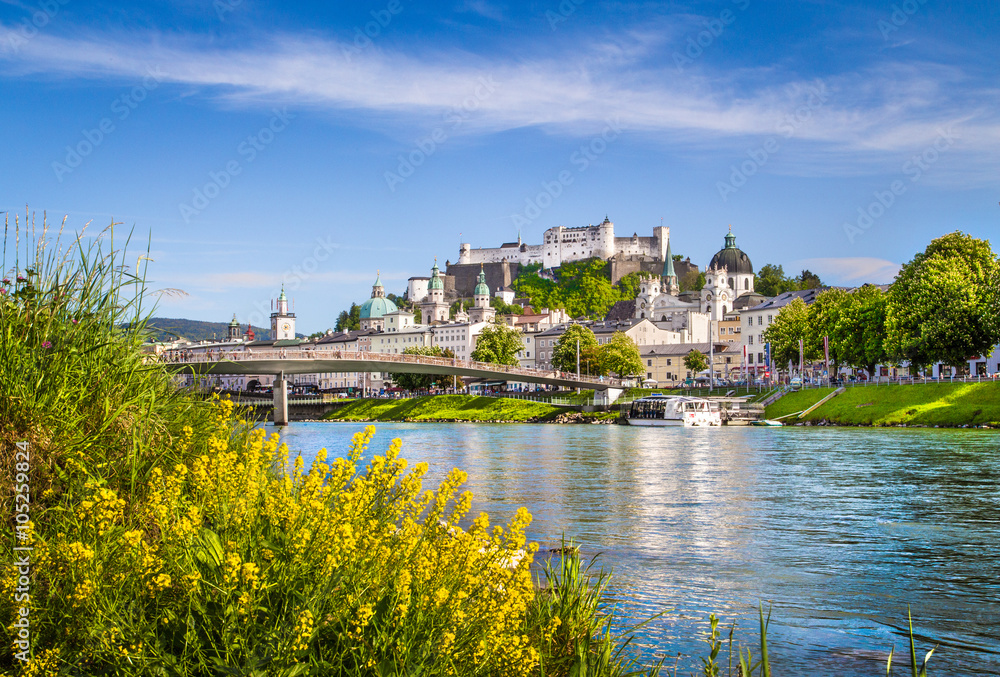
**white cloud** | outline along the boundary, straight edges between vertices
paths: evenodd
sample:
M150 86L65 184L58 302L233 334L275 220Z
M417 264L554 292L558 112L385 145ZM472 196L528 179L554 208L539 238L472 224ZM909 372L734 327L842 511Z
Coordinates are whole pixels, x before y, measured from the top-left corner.
M831 257L827 258L810 258L789 262L788 269L797 271L803 269L807 269L815 273L828 284L852 285L860 285L865 283L880 284L891 283L900 269L901 265L884 259L869 257Z
M416 55L382 48L377 44L358 50L349 43L284 35L261 41L251 49L217 47L197 37L181 38L156 34L69 38L41 33L15 53L0 54L0 63L9 75L41 74L138 82L153 68L167 81L194 87L236 105L278 104L343 112L365 112L363 124L415 126L440 125L451 110L462 113L463 123L448 133L488 133L533 125L551 132L586 136L596 133L612 118L628 131L648 133L675 143L712 144L738 137L791 139L821 149L829 167L860 168L871 162L898 165L905 153L922 150L938 136L940 127L955 123L960 139L954 150L992 164L1000 145L1000 91L970 86L958 68L929 64L895 64L813 80L795 78L774 86L783 77L772 68L713 74L695 68L680 74L662 58L651 58L658 38L645 33L625 30L616 37L593 40L584 51L553 45L548 55L493 59L454 49ZM789 126L788 115L804 115Z

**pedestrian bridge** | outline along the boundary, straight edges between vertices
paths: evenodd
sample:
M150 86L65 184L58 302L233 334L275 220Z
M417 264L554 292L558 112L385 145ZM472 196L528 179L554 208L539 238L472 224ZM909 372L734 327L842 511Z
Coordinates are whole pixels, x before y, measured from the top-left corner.
M290 351L272 349L256 351L211 351L195 353L172 351L160 356L160 360L170 369L182 374L205 375L274 375L275 424L287 424L286 376L294 374L365 372L443 374L456 376L550 385L566 388L594 389L604 404L611 404L625 388L625 382L619 379L585 376L553 370L539 370L452 358L356 351L297 350Z

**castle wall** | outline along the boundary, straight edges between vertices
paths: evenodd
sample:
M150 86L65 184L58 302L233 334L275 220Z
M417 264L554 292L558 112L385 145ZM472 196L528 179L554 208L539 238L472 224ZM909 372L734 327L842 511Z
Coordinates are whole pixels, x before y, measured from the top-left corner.
M445 288L447 296L450 289L447 280L451 280L450 292L456 297L468 298L473 296L475 287L478 282L478 277L481 267L479 263L473 264L448 264ZM486 282L490 289L491 295L500 287L509 287L520 271L521 264L517 262L509 262L497 263L491 262L482 264L482 269L486 276Z

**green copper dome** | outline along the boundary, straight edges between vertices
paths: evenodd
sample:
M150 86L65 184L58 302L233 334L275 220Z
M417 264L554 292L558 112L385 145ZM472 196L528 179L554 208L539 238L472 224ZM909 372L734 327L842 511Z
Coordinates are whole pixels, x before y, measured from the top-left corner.
M385 297L384 292L384 288L380 280L380 272L375 282L372 293L370 298L361 305L359 315L360 319L382 318L385 314L399 310L393 301Z
M369 298L361 307L359 315L360 319L365 319L380 318L387 314L398 310L397 306L389 299L382 297Z
M481 270L478 276L478 283L474 290L474 295L484 295L488 296L490 293L489 287L486 283L486 278L484 270L481 265Z
M232 320L229 324L229 327L239 327L239 323L238 322L235 313Z
M432 276L428 284L428 290L443 290L444 286L439 274L439 270L435 258L435 263L431 270Z
M286 297L283 284L282 285L281 292L278 298L279 301L287 301L287 297Z

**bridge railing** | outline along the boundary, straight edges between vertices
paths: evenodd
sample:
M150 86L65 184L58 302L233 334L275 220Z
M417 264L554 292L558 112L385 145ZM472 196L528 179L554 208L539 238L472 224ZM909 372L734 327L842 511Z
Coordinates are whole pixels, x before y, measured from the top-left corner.
M537 370L465 359L362 351L320 350L292 350L263 350L253 351L248 349L244 351L228 351L224 350L200 352L166 351L160 357L161 362L181 364L216 363L226 361L239 362L270 361L290 359L301 360L320 360L371 361L381 363L401 363L481 370L513 377L521 376L533 378L558 379L593 386L622 388L627 386L623 380L612 378L595 378L552 370Z

